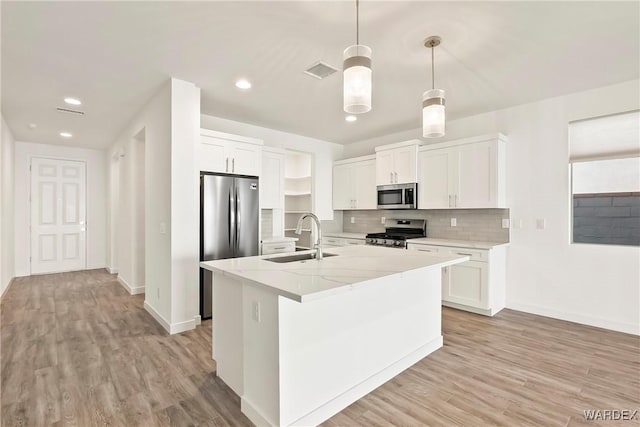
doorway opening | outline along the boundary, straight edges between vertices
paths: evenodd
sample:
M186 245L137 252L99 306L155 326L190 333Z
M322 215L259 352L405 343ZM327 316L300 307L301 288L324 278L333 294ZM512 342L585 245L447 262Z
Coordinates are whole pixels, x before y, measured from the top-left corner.
M144 292L145 287L146 255L146 247L145 243L146 231L145 209L146 189L146 181L145 177L146 165L146 157L145 153L146 145L146 131L144 127L134 137L132 143L133 167L132 173L133 189L132 193L133 239L132 245L133 251L133 273L134 287Z

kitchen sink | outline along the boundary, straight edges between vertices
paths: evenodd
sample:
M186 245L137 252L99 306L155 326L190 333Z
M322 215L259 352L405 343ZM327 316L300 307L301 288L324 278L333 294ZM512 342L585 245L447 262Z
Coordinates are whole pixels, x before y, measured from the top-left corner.
M294 255L265 259L267 261L278 263L286 263L299 261L314 260L315 262L315 256L316 256L315 252L313 253ZM323 258L328 257L336 256L338 254L323 253Z

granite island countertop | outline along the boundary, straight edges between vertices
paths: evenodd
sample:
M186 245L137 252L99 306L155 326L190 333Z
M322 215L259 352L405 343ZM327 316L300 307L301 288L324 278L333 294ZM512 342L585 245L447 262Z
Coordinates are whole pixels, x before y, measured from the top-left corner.
M247 283L266 288L284 297L300 302L305 302L353 290L359 286L365 286L372 280L405 272L425 268L442 268L469 260L469 256L453 255L439 255L374 246L358 245L328 249L324 253L332 253L338 256L327 257L320 261L311 260L282 263L268 261L268 259L292 255L283 254L236 258L201 262L201 267ZM296 255L315 252L311 250L296 252Z

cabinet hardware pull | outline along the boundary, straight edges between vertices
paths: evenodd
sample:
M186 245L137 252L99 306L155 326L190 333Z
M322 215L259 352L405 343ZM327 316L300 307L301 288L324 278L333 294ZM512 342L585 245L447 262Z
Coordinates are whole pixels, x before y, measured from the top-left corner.
M457 194L455 194L454 197L454 207L457 207Z
M448 201L449 207L452 207L452 197L450 194L448 197Z
M431 252L433 251L429 249L418 249L418 251Z
M286 249L286 246L281 246L283 247L275 247L274 250L281 250Z
M232 172L235 172L235 158L233 158L232 161Z
M390 183L393 183L393 172L390 172Z
M228 172L229 160L229 159L227 156L225 162L226 163L225 170L225 172Z
M399 182L398 181L398 174L399 173L395 172L395 183Z
M456 254L464 256L473 256L473 254L469 253L464 253L456 252Z

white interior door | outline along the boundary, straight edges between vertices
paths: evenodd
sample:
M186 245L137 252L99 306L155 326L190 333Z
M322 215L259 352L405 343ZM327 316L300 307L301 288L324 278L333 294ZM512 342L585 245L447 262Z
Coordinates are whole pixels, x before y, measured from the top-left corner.
M31 274L37 274L79 270L86 269L86 167L84 162L39 158L33 158L31 162Z

